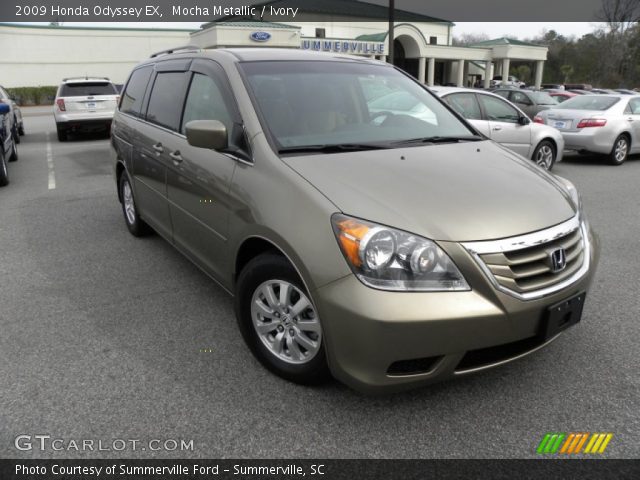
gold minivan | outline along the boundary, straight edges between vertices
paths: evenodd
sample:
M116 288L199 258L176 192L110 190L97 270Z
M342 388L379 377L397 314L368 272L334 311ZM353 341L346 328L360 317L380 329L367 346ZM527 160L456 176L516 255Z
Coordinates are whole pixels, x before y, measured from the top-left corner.
M202 50L186 49L158 53L135 68L126 83L111 129L118 194L127 227L134 236L156 231L235 297L237 322L250 350L269 370L296 383L317 383L330 375L357 389L368 392L396 390L487 369L521 357L546 346L579 320L598 259L598 243L586 220L577 191L570 182L549 173L485 137L413 78L385 63L344 55L269 48ZM392 110L370 107L383 96L395 96Z

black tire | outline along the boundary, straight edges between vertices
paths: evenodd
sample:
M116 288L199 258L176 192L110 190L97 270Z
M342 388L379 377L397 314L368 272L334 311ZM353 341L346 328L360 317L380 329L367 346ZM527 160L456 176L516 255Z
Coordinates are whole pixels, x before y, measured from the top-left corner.
M131 183L126 172L122 172L119 183L119 194L121 201L122 210L127 228L131 234L137 237L141 237L149 235L153 230L140 218L131 186ZM133 206L132 218L130 220L126 207L125 193L128 186Z
M57 126L57 137L59 142L65 142L67 139L67 132L63 127Z
M18 128L18 132L20 136L24 136L25 135L25 131L23 123L21 123Z
M20 138L18 126L17 121L14 117L14 125L12 129L12 134L14 142L14 143L19 144L21 140Z
M622 165L628 157L630 146L629 136L623 134L618 136L614 142L612 149L608 157L609 163L616 166Z
M306 290L298 274L286 258L274 252L260 255L250 261L243 269L238 278L235 299L235 313L242 336L255 357L269 370L279 376L295 383L307 385L319 384L330 378L329 370L327 365L324 345L325 337L320 337L320 347L312 358L304 363L298 364L289 363L277 357L275 353L268 349L258 335L253 323L251 308L254 294L261 285L272 280L286 281L302 292L308 297Z
M17 147L15 141L14 143L13 141L11 154L9 158L9 162L14 162L18 160L19 159Z
M538 145L534 151L532 156L532 160L540 167L548 171L551 171L555 163L557 156L557 149L555 145L552 141L548 140L542 140ZM551 159L549 161L548 157L549 153L551 155Z
M8 170L2 145L0 142L0 188L9 184Z

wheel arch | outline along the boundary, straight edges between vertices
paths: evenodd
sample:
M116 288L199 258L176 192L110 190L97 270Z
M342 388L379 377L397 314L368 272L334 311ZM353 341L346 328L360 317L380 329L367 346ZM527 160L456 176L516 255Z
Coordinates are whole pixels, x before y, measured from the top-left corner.
M116 166L115 173L116 179L116 183L118 198L119 202L122 203L122 195L120 189L120 180L123 173L126 169L123 162L120 160L118 160Z

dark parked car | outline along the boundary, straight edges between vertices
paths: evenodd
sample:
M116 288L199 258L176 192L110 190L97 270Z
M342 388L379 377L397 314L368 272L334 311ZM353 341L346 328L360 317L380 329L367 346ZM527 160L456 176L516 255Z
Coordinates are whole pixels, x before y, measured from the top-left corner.
M547 92L523 90L503 89L498 89L493 92L507 99L516 105L522 110L532 119L538 112L557 106L559 102L548 94Z
M6 186L9 182L7 162L9 162L18 160L18 154L16 145L11 130L13 124L12 121L12 114L10 106L8 104L0 102L0 186Z
M10 111L9 119L11 124L10 130L16 144L20 144L20 136L25 134L22 115L21 111L14 99L7 91L4 87L0 86L0 102L9 105Z

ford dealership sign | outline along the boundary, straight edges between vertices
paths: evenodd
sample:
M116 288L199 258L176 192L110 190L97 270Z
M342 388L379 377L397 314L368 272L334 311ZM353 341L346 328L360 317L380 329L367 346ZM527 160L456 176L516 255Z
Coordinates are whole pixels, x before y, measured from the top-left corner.
M259 31L251 33L250 37L253 41L260 42L266 42L271 38L271 34L267 32L263 31Z

